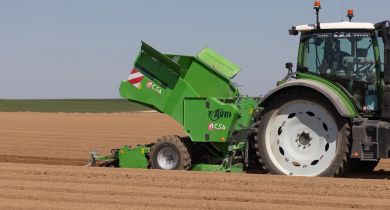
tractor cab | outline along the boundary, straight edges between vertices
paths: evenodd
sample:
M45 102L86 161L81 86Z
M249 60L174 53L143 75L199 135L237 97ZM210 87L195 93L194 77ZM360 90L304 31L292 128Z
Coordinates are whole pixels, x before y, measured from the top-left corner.
M373 112L378 111L378 96L379 74L381 71L381 65L379 50L379 46L376 35L374 24L364 23L338 22L340 23L322 23L320 29L316 29L316 26L306 25L297 26L296 28L301 34L297 67L297 72L308 72L319 75L339 84L350 93L358 109L363 112Z
M315 5L317 20L317 24L301 25L292 27L289 31L291 35L301 34L298 54L297 67L297 73L302 72L316 75L329 80L345 89L353 100L357 109L361 114L366 115L389 117L390 112L386 113L386 109L380 110L380 106L385 106L382 96L387 94L383 87L390 81L384 81L384 75L389 74L390 72L386 71L384 59L388 53L385 53L385 46L387 42L389 32L389 22L385 21L377 24L352 22L353 11L348 9L348 15L349 21L330 23L320 23L318 17L320 6Z

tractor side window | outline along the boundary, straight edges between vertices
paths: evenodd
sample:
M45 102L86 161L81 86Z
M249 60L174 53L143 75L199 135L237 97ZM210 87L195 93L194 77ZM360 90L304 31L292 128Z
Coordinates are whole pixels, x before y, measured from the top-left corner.
M357 41L356 48L356 60L354 63L357 65L353 68L354 72L355 80L365 81L370 84L374 84L376 82L375 63L375 57L373 47L372 39L370 38L362 38L355 40Z
M353 60L353 58L351 58L351 53L352 49L351 48L352 44L350 40L348 39L344 39L328 38L326 39L325 40L325 45L324 49L325 55L324 60L319 67L320 73L326 75L336 75L342 77L344 77L350 72L346 71L344 64L349 60Z
M302 65L307 68L310 72L323 76L343 86L351 95L355 101L358 108L363 111L377 111L378 107L377 100L375 59L373 42L370 33L340 32L333 33L313 34L304 41L303 61Z
M359 81L365 81L369 83L375 83L375 59L371 37L356 37L338 38L330 37L322 38L313 36L305 41L304 65L311 72L327 76L336 76Z
M324 55L324 43L325 43L323 39L318 39L310 38L305 41L305 48L304 59L305 67L307 67L309 71L316 73L320 73L318 71L320 65L323 61Z

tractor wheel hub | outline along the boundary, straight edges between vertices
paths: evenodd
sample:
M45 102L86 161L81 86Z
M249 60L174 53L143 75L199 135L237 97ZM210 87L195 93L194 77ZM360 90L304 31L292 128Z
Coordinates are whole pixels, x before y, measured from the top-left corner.
M311 137L309 132L303 132L297 135L297 143L302 145L305 146L309 144L312 139L312 137Z

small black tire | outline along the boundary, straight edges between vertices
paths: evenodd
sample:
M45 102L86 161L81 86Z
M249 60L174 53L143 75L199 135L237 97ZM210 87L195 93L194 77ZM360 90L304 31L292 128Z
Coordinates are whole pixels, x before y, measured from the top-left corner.
M151 169L179 170L189 170L191 167L191 157L189 149L186 145L188 140L179 138L181 137L168 135L169 136L164 136L158 139L153 145L150 150L149 157L149 164Z
M266 148L266 130L269 125L270 121L274 115L278 115L279 109L285 106L289 106L288 103L296 101L307 101L322 107L334 120L337 126L336 149L335 154L332 160L328 162L329 166L318 171L323 171L312 175L308 172L306 175L302 172L301 176L323 176L328 177L341 176L344 171L345 171L350 151L349 149L350 141L350 127L348 121L339 115L333 104L331 104L329 100L317 91L307 88L297 87L296 88L288 89L277 95L266 102L260 117L255 126L255 144L257 156L262 170L271 174L290 175L295 175L297 174L282 172L272 160L273 154L270 154ZM282 154L281 154L283 157L284 150Z

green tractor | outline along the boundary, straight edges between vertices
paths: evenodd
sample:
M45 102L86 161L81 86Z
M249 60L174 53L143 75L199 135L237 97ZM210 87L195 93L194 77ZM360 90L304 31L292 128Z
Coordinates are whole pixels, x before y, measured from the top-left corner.
M120 84L120 93L122 97L142 104L170 116L182 125L188 136L182 137L174 135L161 137L149 145L127 146L113 150L111 155L101 156L91 153L91 165L120 167L125 168L149 168L154 169L235 172L260 171L275 174L306 176L339 176L348 171L372 171L380 159L390 157L390 24L387 20L376 24L351 22L353 11L348 12L349 22L327 23L320 23L318 19L320 4L316 1L317 24L294 26L289 31L290 35L300 35L297 65L295 73L291 63L287 63L288 75L279 82L277 87L261 98L243 96L230 80L240 71L239 67L209 48L205 48L195 56L162 54L144 42L128 79Z

